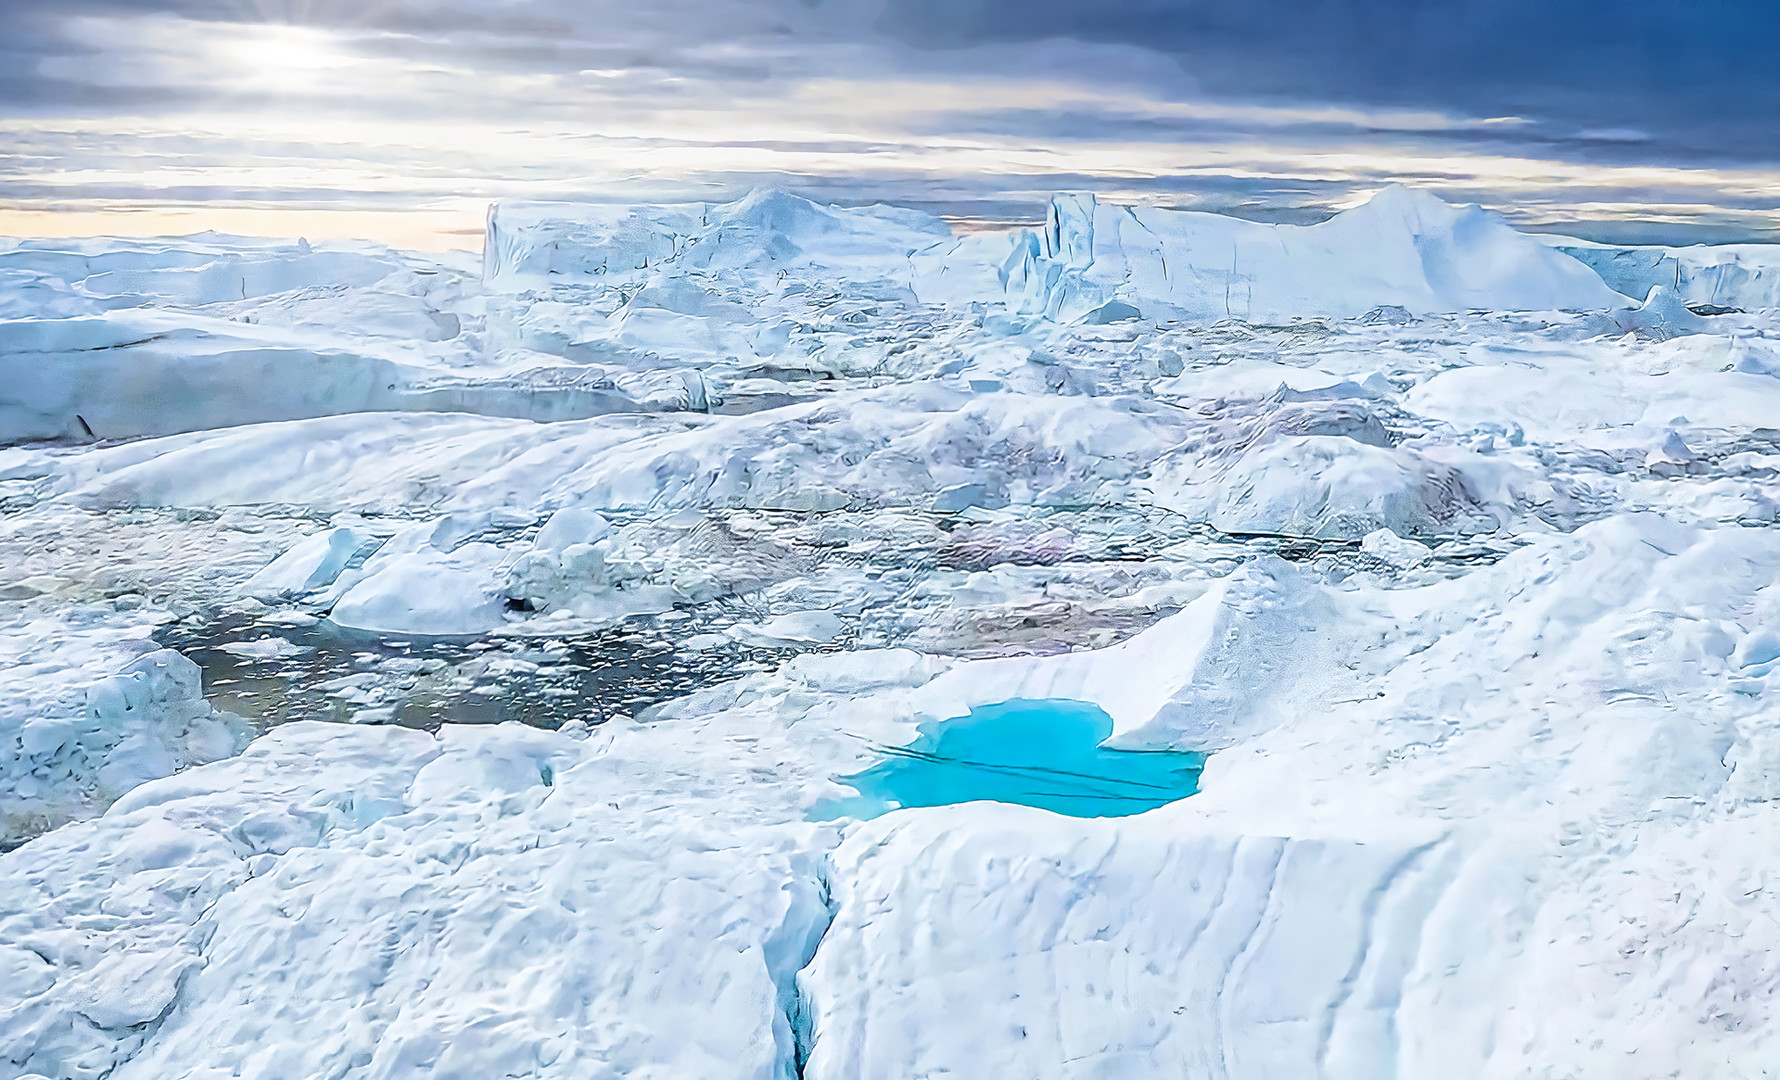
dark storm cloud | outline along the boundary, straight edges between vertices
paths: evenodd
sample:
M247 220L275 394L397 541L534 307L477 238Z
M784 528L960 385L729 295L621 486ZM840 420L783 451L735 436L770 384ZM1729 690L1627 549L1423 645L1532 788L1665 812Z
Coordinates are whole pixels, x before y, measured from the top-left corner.
M1214 93L1451 109L1479 115L1513 115L1563 122L1579 131L1647 132L1674 153L1769 161L1780 155L1780 5L1767 0L1630 0L1006 0L892 0L878 25L892 37L929 49L1058 38L1136 46L1170 55L1206 89Z

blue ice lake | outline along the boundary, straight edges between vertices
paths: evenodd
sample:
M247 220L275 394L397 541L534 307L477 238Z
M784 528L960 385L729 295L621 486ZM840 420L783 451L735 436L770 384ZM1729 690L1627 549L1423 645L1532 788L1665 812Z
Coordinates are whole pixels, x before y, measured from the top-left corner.
M1113 732L1113 720L1096 705L1070 700L1014 700L972 709L968 715L921 726L917 738L907 746L879 748L883 759L862 772L838 778L860 795L829 805L821 816L871 818L897 808L935 806L982 800L1026 805L1076 817L1114 817L1140 813L1196 793L1205 755L1191 752L1110 750L1098 745Z

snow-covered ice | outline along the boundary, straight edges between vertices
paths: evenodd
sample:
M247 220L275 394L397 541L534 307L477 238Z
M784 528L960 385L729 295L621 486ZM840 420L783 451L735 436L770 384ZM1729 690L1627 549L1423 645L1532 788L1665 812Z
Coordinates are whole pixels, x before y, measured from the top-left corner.
M0 974L0 1073L32 1077L805 1077L1759 1077L1780 1061L1780 899L1771 880L1780 795L1780 356L1771 251L1619 248L1520 234L1482 211L1393 188L1319 226L1277 226L1058 195L1043 227L962 232L912 209L826 207L771 191L726 204L495 207L481 259L225 237L14 243L0 248ZM1074 817L1095 799L1137 792L1143 813ZM942 782L896 772L906 760L947 769Z

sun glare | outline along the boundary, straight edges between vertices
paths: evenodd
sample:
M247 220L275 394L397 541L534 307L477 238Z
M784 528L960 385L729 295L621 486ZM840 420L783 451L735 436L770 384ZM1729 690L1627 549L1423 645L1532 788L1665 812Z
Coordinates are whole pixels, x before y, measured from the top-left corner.
M247 26L217 44L229 64L239 69L242 85L277 92L300 92L320 88L333 74L350 65L352 58L325 32L306 27L282 25Z

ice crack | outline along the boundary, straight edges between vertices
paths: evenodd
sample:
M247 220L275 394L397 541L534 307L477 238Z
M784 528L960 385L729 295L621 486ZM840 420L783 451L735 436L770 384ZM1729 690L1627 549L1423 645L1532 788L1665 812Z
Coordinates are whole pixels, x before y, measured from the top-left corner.
M812 1005L802 983L802 973L809 968L835 919L838 908L831 884L832 865L825 854L814 860L805 877L788 885L794 895L783 926L765 945L768 965L776 987L779 1018L782 1022L790 1060L782 1062L790 1068L781 1074L802 1080L817 1039L816 1022Z

